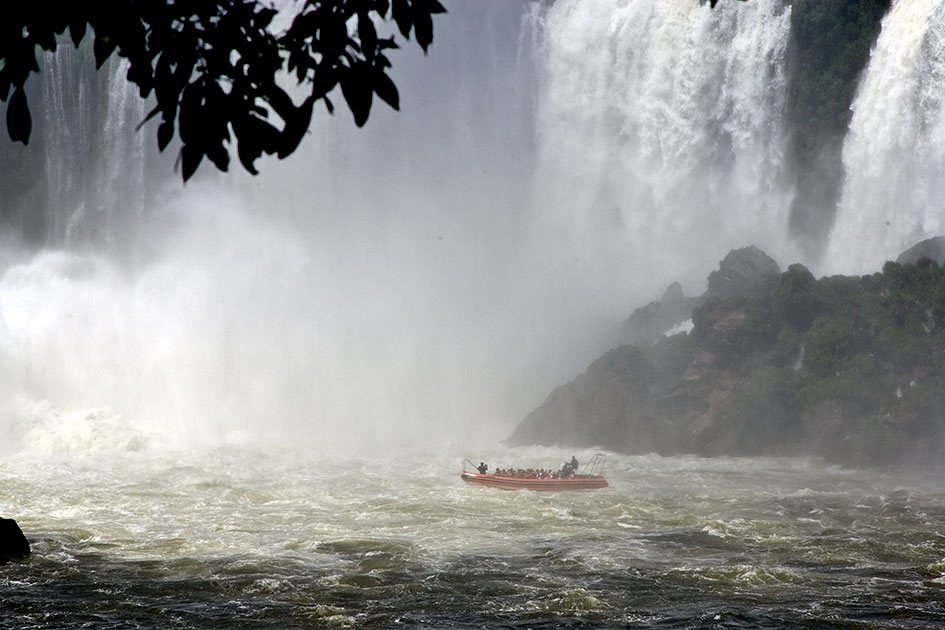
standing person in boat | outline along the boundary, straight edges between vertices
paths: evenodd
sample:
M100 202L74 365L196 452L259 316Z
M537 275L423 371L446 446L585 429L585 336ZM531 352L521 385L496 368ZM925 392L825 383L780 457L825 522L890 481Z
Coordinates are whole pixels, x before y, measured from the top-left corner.
M565 462L562 467L561 472L563 477L568 477L577 472L578 465L578 461L573 454L570 462Z
M488 469L488 465L481 461L477 469L480 474L487 474Z

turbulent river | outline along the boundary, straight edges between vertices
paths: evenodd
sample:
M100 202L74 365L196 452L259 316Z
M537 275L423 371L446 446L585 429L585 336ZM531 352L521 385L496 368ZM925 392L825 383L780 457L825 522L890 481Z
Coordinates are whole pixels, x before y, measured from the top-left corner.
M446 449L400 454L389 459L315 458L273 450L236 448L180 453L141 452L56 458L18 455L0 460L0 513L17 518L33 546L31 558L0 565L0 628L299 628L303 627L450 628L906 628L939 627L945 616L945 494L938 480L901 473L844 470L810 459L713 459L609 456L605 473L611 485L605 490L557 493L497 490L466 485L457 476L464 454L498 465L559 466L572 452L539 448L467 453Z

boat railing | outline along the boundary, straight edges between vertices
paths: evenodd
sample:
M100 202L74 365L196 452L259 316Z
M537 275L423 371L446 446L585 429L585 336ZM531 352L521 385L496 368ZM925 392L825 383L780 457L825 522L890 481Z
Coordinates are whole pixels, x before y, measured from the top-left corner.
M607 457L602 453L596 453L592 458L581 470L580 475L583 476L602 476L604 465Z

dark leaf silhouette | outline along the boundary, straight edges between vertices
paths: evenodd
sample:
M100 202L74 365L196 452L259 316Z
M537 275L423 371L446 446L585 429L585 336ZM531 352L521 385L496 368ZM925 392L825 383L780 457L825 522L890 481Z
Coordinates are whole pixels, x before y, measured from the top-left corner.
M154 106L139 126L159 117L156 133L158 148L164 151L178 135L181 145L178 162L184 181L192 177L205 156L220 170L227 170L233 148L247 172L256 173L255 161L264 155L289 156L307 134L315 102L322 101L330 113L334 108L329 96L338 86L359 127L368 121L374 94L395 110L399 108L399 92L385 70L391 66L385 52L398 47L391 29L416 42L426 51L433 38L432 15L444 11L437 0L299 0L292 5L296 13L285 32L275 33L270 29L277 11L261 0L223 0L196 2L151 0L125 3L54 3L54 8L33 7L10 15L0 26L0 100L7 100L7 128L11 139L26 143L30 138L31 118L23 86L32 72L37 72L36 47L54 52L66 34L76 46L90 30L96 66L100 68L116 53L128 62L127 79L136 85L141 96L153 99ZM291 98L280 86L286 73L297 80L303 93Z
M181 154L182 174L184 181L187 181L195 172L203 158L203 153L197 147L192 144L185 144L181 150Z
M396 86L387 74L381 68L375 69L375 77L374 90L379 97L395 110L399 110L399 94Z
M22 88L18 88L13 92L7 110L7 124L11 140L21 142L24 144L28 143L31 134L32 126L31 117L25 93Z
M414 25L416 37L418 43L426 52L428 47L432 43L433 35L433 29L432 20L429 14L422 13L415 16L415 21Z
M373 92L366 69L365 65L359 63L352 67L341 84L342 93L354 116L355 122L359 127L364 125L368 118L371 106Z
M413 19L412 12L409 0L393 0L392 5L392 15L401 33L405 37L409 37L413 24Z
M163 151L168 145L173 138L175 129L172 122L165 121L158 127L157 136L159 149Z
M359 14L358 28L358 32L361 42L361 48L364 53L373 58L374 52L377 48L378 38L376 30L372 21L367 13Z

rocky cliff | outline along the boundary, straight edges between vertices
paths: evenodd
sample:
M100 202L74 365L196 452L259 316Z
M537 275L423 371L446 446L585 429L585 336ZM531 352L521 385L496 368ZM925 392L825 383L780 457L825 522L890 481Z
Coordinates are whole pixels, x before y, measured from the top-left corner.
M937 463L945 447L945 271L933 258L918 258L915 263L887 263L881 273L860 277L816 278L802 265L792 265L782 274L759 249L735 250L721 265L707 293L694 299L670 293L675 302L691 300L692 331L653 340L643 333L671 326L673 317L649 318L642 327L639 309L625 326L639 344L612 349L571 382L556 389L520 423L508 441L513 444L556 444L572 446L599 446L622 453L693 453L707 455L815 455L848 465L890 465L921 462ZM672 309L650 305L647 312L665 315ZM743 269L754 281L730 275L733 269Z

